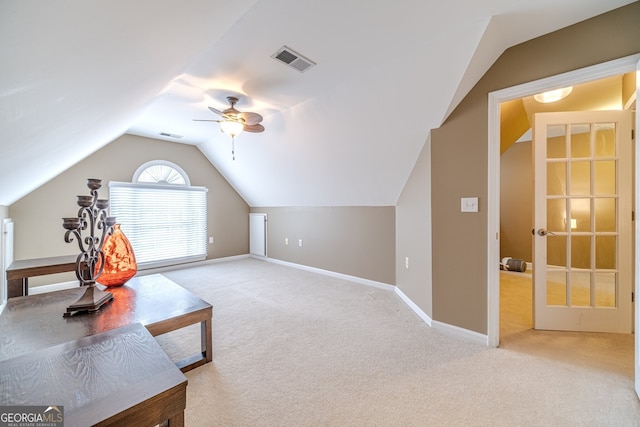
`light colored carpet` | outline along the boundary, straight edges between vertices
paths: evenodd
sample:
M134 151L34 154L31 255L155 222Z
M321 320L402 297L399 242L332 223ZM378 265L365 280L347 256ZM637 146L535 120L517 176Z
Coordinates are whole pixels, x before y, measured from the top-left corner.
M583 354L583 345L592 339L581 335L565 338L563 332L535 338L533 346L526 344L528 330L516 322L505 332L500 349L491 349L454 338L431 329L392 292L260 260L250 258L162 273L213 305L213 362L188 372L186 426L547 426L551 425L640 426L640 403L633 389L632 337L624 336L605 345L595 337L597 351ZM191 327L159 337L160 343L174 359L199 351L199 327ZM607 352L623 355L618 367L592 360Z

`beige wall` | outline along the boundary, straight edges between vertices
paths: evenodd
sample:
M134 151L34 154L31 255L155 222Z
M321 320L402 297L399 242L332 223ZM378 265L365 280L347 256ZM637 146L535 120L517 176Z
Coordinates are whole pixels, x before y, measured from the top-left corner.
M508 49L494 64L458 106L441 127L432 131L431 142L433 262L433 319L481 333L487 334L487 210L487 175L488 93L505 88L616 59L640 52L640 2L635 3ZM476 214L460 214L460 197L479 197L480 212Z
M528 141L514 144L500 156L500 257L509 257L532 262L532 237L531 230L533 226L533 201L532 142Z
M248 206L245 202L195 146L180 144L130 135L124 135L8 207L9 213L15 224L14 260L74 254L78 251L77 245L65 243L61 218L77 215L76 195L89 195L86 185L86 178L98 178L103 180L103 186L99 191L100 198L108 198L108 181L130 182L136 169L145 162L152 160L168 160L180 166L188 175L192 185L207 187L208 218L207 222L208 236L215 236L215 243L208 246L208 258L217 258L248 253ZM30 282L37 285L60 280L60 276L54 275Z
M394 264L395 244L395 207L253 207L250 212L267 214L267 257L389 284L395 284L395 268ZM298 247L298 239L303 239L303 247ZM289 244L285 246L285 238L288 238Z
M429 170L431 149L429 140L427 141L405 186L396 207L396 284L400 290L426 314L432 318L431 251L431 182ZM409 268L406 267L406 257L409 257Z

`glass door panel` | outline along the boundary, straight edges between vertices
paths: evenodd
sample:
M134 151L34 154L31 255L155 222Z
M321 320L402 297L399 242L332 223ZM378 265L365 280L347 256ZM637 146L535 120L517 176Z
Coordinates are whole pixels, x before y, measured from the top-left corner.
M589 307L591 304L591 276L590 272L572 270L570 277L570 282L571 288L570 292L571 300L570 306L577 307Z
M613 308L617 306L616 299L616 273L595 273L595 303L596 307Z
M595 129L595 157L603 158L604 157L616 157L616 137L615 133L616 129L616 123L597 123L594 125Z
M570 218L571 228L566 231L577 232L591 232L591 199L583 198L577 198L575 199L570 199Z
M598 160L594 162L594 171L595 177L594 181L595 191L595 195L612 195L616 194L616 164L615 160Z

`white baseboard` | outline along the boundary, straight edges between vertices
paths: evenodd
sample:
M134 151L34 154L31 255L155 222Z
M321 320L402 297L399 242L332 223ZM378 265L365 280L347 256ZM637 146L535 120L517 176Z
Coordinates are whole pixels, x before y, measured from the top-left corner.
M210 264L225 262L241 259L250 257L247 253L242 255L233 256L218 258L210 259L168 266L159 267L141 270L138 271L137 275L139 276L155 274L180 269L200 266Z
M432 327L437 330L447 334L453 336L457 337L466 341L478 344L485 346L489 346L488 336L480 333L459 327L434 320L432 323Z
M299 264L289 262L267 257L252 255L250 257L257 259L294 268L317 273L357 283L382 289L392 291L396 289L395 286L384 283L345 274Z
M395 292L403 301L406 304L429 326L432 326L432 319L421 309L408 297L396 286L395 288Z
M79 287L79 283L76 279L76 281L63 282L59 283L37 286L28 289L29 295L34 295L39 294L61 290L69 289Z

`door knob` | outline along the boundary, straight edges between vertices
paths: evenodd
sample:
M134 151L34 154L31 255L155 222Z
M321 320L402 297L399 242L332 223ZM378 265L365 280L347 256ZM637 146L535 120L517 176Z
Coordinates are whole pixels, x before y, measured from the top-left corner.
M555 233L548 231L542 228L540 228L539 230L538 228L537 234L540 236L555 235Z

